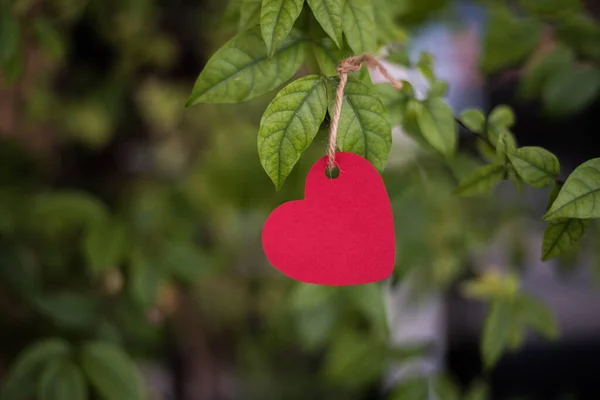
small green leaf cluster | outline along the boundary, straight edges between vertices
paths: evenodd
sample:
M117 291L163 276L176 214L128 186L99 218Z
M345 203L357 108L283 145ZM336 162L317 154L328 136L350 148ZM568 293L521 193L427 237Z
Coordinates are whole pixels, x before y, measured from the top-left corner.
M151 310L165 316L172 312L168 292L174 283L188 285L209 269L209 256L191 239L195 222L175 216L169 207L181 209L183 203L173 204L173 192L144 188L118 209L111 209L98 198L82 191L62 190L21 193L16 199L20 203L11 209L13 219L0 228L0 249L4 262L0 267L3 285L19 293L18 301L25 306L31 323L49 327L58 338L29 345L11 366L8 377L2 386L1 399L28 399L34 394L43 399L88 399L88 383L101 399L142 399L141 382L125 343L132 340L141 348L152 348L159 338L159 330L146 319ZM24 238L19 246L10 246L9 235L19 235ZM37 249L35 258L31 256L32 242L45 243ZM49 284L57 281L69 284Z
M529 0L519 0L517 3L520 11L519 16L505 4L495 4L490 6L490 18L484 39L481 68L484 73L496 73L510 67L522 69L519 84L519 92L526 99L539 98L548 116L556 118L573 115L584 110L600 93L600 70L597 66L600 56L600 48L597 43L600 38L600 28L588 13L581 1L555 0L542 3Z
M530 295L520 291L518 278L512 274L503 276L493 271L481 275L476 279L463 283L463 292L468 297L484 301L488 304L489 310L483 326L480 348L484 366L488 369L498 362L505 350L513 351L521 347L525 338L526 329L530 329L548 339L556 339L558 335L557 323L552 313L542 301Z
M589 220L600 218L600 213L596 206L597 193L600 189L600 158L595 158L580 165L570 174L564 183L558 182L551 195L548 210L542 219L549 223L544 233L543 250L543 258L548 259L565 252L574 246L581 238L589 227Z
M323 376L331 382L353 388L375 383L390 363L417 356L423 352L419 346L411 347L398 347L389 342L387 317L384 304L384 288L382 284L362 285L347 287L334 287L299 283L295 287L290 295L289 307L295 321L294 325L307 349L329 348L327 355L321 367ZM367 329L353 330L344 329L347 314L361 315L365 320Z
M432 76L430 79L431 86L426 99L420 101L414 97L407 99L404 117L402 123L405 133L412 137L426 149L431 149L448 159L451 159L457 150L458 134L457 126L452 109L443 99L445 92L444 87L440 85L435 85L436 82Z
M511 129L516 122L513 111L508 106L496 106L487 117L482 111L475 109L464 110L457 119L442 98L445 93L443 81L437 81L429 57L425 52L416 65L431 84L425 100L417 100L410 85L407 81L403 89L394 93L382 87L379 91L389 112L401 116L397 119L406 133L427 149L433 150L450 161L456 152L457 134L457 122L475 137L480 156L489 162L460 177L455 193L462 196L480 196L488 193L502 181L510 180L520 192L525 185L540 189L551 188L549 208L544 220L549 222L544 234L542 259L547 260L570 250L584 234L588 226L587 218L597 218L595 211L581 207L593 208L595 191L599 187L595 176L597 161L591 160L577 168L564 184L560 179L560 165L556 156L543 148L534 146L519 147ZM409 67L411 62L404 61ZM393 53L392 58L399 59ZM576 191L569 196L570 191Z
M21 47L22 35L22 30L21 23L17 15L4 5L0 7L0 42L2 45L0 52L0 69L5 77L10 81L14 81L19 75L23 61L22 46Z
M191 241L193 226L190 221L169 220L169 214L164 213L173 201L171 192L151 187L139 189L131 204L124 205L120 211L115 213L108 209L104 203L86 193L74 191L58 191L36 195L32 201L32 218L44 227L44 234L67 240L78 234L80 248L73 249L81 254L90 274L100 281L105 280L108 293L121 292L121 283L114 287L108 282L122 280L121 268L125 267L130 283L127 288L135 302L143 309L148 309L156 305L157 297L162 286L171 281L191 282L202 273L201 266L208 264L209 257ZM76 291L49 293L37 289L31 300L42 313L65 322L69 320L77 321L81 320L81 324L67 324L89 329L85 321L92 322L98 309L97 299L83 297ZM170 239L161 239L162 235L168 235ZM156 207L166 207L165 211Z
M551 188L548 210L543 219L549 223L545 229L542 250L542 260L553 258L571 249L583 235L589 226L589 219L599 217L600 213L594 209L596 192L600 187L599 159L590 160L574 170L564 183L559 179L560 165L557 157L545 149L533 146L519 147L510 130L515 121L511 110L503 106L497 106L490 114L488 118L478 110L465 110L459 117L462 124L477 136L478 147L483 157L487 158L490 163L477 169L462 179L457 188L456 193L465 196L479 195L487 193L503 180L511 180L519 190L525 184L535 188Z
M202 103L235 103L248 101L276 89L289 80L305 65L313 74L297 79L283 88L268 106L261 120L258 138L258 153L263 167L278 191L301 156L312 143L328 113L331 117L335 90L339 81L335 79L337 63L345 56L376 51L381 44L402 40L402 36L393 22L392 2L387 0L368 2L360 0L262 0L243 0L239 12L239 33L216 52L207 63L197 80L187 105ZM362 79L351 78L346 86L337 144L339 150L357 153L368 159L380 171L384 169L391 147L391 128L385 109L368 78L362 75Z
M66 399L81 400L96 398L107 400L133 400L145 398L140 374L131 358L118 347L109 343L97 341L89 341L75 346L62 339L56 338L48 338L32 343L19 354L3 384L0 394L0 399L12 400L27 399L33 396L45 400L62 400Z
M37 16L29 20L24 17L26 4L22 7L17 4L12 6L5 2L0 6L0 48L0 69L5 83L14 84L25 72L27 57L25 45L29 39L35 41L53 60L58 61L62 60L66 53L64 39L55 21L43 16ZM28 27L31 22L31 29Z

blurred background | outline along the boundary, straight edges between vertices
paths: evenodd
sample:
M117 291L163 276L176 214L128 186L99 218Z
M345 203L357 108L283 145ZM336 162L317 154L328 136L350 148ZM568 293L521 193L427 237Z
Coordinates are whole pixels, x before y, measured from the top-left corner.
M245 104L183 107L207 58L236 32L240 0L1 0L0 13L0 382L7 375L19 353L38 340L54 336L75 344L91 340L109 343L124 352L125 360L114 359L117 372L129 361L142 372L145 399L167 400L374 399L599 399L600 362L600 293L594 284L600 273L595 225L575 251L552 262L539 262L547 192L526 190L521 194L507 183L491 196L466 199L453 195L458 176L476 166L469 152L476 146L469 132L461 131L461 148L466 151L448 168L445 162L422 152L403 132L394 114L394 148L384 176L394 211L398 253L395 277L386 283L339 288L304 285L285 278L268 264L261 249L260 232L268 213L282 202L303 197L304 176L315 160L324 154L328 132L324 129L300 161L281 191L277 193L261 167L255 146L259 120L273 93ZM502 103L515 108L515 134L520 144L546 147L560 158L564 177L583 161L600 155L597 144L600 110L600 8L595 0L503 1L397 0L397 26L408 38L402 47L413 60L424 50L434 55L436 73L450 84L448 101L458 115L467 106L489 110ZM492 372L483 370L478 349L487 304L465 295L460 283L488 270L518 275L522 289L542 299L555 313L561 335L555 342L527 335L522 348L506 355ZM425 81L412 68L387 63L393 73L425 91ZM132 399L115 377L113 394L98 399ZM496 8L510 4L512 15ZM552 55L554 63L535 63Z

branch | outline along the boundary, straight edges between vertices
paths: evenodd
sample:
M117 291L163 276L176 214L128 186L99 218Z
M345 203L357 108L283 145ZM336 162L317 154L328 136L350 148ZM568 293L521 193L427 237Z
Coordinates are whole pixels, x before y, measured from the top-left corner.
M472 135L482 140L487 144L493 148L495 149L497 147L483 134L477 133L472 131L465 125L456 117L454 117L455 122L466 131Z
M461 122L458 118L454 117L455 122L463 129L467 132L483 141L487 144L494 149L496 149L496 147L489 139L486 135L474 132ZM564 181L563 179L555 178L555 183L560 186L564 185Z

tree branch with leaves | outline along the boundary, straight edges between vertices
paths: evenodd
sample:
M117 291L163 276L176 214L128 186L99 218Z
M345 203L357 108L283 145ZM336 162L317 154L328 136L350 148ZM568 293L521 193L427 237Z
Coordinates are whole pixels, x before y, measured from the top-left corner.
M417 69L428 80L429 88L424 99L417 98L411 83L404 80L402 88L393 90L373 84L368 74L357 73L347 80L336 145L340 151L357 153L369 161L382 172L392 149L391 122L400 123L404 131L426 151L449 161L458 153L458 126L466 128L476 139L479 156L488 162L461 179L454 193L461 196L480 196L489 192L500 182L509 180L520 190L526 185L539 189L551 189L548 208L542 218L547 224L543 239L542 259L547 260L567 251L583 236L591 219L600 217L600 207L596 207L600 190L600 159L590 160L580 166L564 181L560 179L560 164L556 156L541 147L520 147L511 129L516 122L512 110L506 106L497 106L487 117L481 110L469 109L456 116L445 101L447 83L436 78L432 57L425 52L414 64L402 48L407 34L395 23L403 11L394 1L326 0L291 1L277 0L241 0L238 34L215 53L200 74L187 104L245 102L285 85L264 111L258 132L258 152L263 168L279 190L299 159L331 115L335 89L339 81L335 73L336 67L346 56L377 52L383 46L400 43L387 57L390 62ZM504 6L492 6L492 19L487 33L482 65L483 72L490 72L523 59L539 38L539 24L529 17L517 17ZM491 331L496 324L502 324L502 315L515 300L521 308L539 311L540 305L527 297L514 297L501 291L490 297L493 306L485 329ZM563 48L559 47L529 70L525 85L533 91L534 79L541 85L541 69L547 70ZM488 342L484 331L484 352L490 364L497 359L497 349ZM521 335L508 329L504 343L519 343ZM556 86L549 86L544 102L551 110ZM529 12L548 13L556 10L540 10L530 2L524 2ZM550 336L555 336L554 330L544 323L540 330ZM309 74L292 81L303 65ZM576 103L583 104L585 99L578 99ZM496 48L507 50L500 54Z

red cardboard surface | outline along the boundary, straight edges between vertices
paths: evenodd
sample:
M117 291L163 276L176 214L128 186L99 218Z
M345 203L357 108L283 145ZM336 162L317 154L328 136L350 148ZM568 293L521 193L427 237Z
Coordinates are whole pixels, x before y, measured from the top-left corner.
M307 176L305 190L305 199L284 203L272 212L265 223L262 234L263 247L268 260L285 275L302 282L336 286L363 284L384 280L391 275L395 261L395 238L392 212L389 198L382 179L376 169L365 159L354 153L336 153L336 162L340 170L339 177L332 179L326 176L327 155L316 162Z

